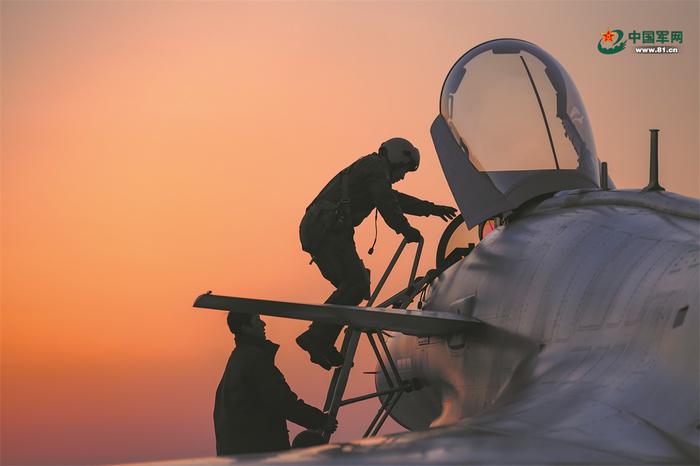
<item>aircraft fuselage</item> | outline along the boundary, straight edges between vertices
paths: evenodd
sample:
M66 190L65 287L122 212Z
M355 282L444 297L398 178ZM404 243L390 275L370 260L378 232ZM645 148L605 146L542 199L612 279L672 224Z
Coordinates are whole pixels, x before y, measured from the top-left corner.
M697 201L666 193L597 191L585 193L563 193L532 207L485 238L471 254L444 272L432 285L423 307L469 313L486 324L484 331L453 335L447 338L396 335L389 345L403 378L417 377L426 384L424 389L406 394L393 410L392 417L411 431L449 424L461 419L479 419L480 424L539 433L576 442L577 436L609 438L628 443L636 427L652 425L658 431L672 434L671 444L678 439L696 446L698 433L698 282L699 221ZM376 380L379 391L387 387L380 373ZM498 404L498 416L489 419L489 409ZM464 298L471 296L472 307L464 305Z

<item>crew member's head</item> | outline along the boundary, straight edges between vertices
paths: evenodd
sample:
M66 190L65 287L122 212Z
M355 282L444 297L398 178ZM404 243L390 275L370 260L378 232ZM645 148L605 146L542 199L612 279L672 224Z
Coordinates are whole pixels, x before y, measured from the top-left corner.
M385 157L388 161L390 166L390 178L392 184L403 179L407 172L413 171L417 171L420 161L420 154L418 149L411 144L408 140L396 137L388 140L381 144L378 152L381 157Z
M230 330L234 335L246 335L261 339L265 339L265 322L261 320L259 314L250 314L229 312L227 318L227 323Z

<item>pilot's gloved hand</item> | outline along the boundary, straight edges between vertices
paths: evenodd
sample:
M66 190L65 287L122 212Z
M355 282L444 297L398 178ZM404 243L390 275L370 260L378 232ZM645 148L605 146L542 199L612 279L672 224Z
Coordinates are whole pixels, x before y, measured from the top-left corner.
M423 238L419 230L410 226L409 226L407 230L403 233L405 239L407 243L420 242Z
M337 430L338 424L338 423L337 419L327 414L326 416L326 420L322 428L322 430L329 434L333 433Z
M457 209L449 206L439 205L434 205L431 210L430 215L439 216L445 221L451 220L456 217L457 213Z

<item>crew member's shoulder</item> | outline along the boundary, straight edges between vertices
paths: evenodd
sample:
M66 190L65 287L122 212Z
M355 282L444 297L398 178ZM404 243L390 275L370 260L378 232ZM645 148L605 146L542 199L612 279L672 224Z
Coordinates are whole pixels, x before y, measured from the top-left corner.
M247 344L238 344L232 353L232 358L241 361L251 361L265 359L267 355L265 350L261 347L257 345Z

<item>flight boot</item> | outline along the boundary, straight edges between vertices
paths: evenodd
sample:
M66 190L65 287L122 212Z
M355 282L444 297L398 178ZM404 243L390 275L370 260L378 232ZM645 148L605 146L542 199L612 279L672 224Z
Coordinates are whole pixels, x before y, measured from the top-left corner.
M311 362L319 365L328 371L335 366L341 366L344 360L341 354L336 350L334 346L313 334L309 331L306 331L296 338L297 345L309 353Z

